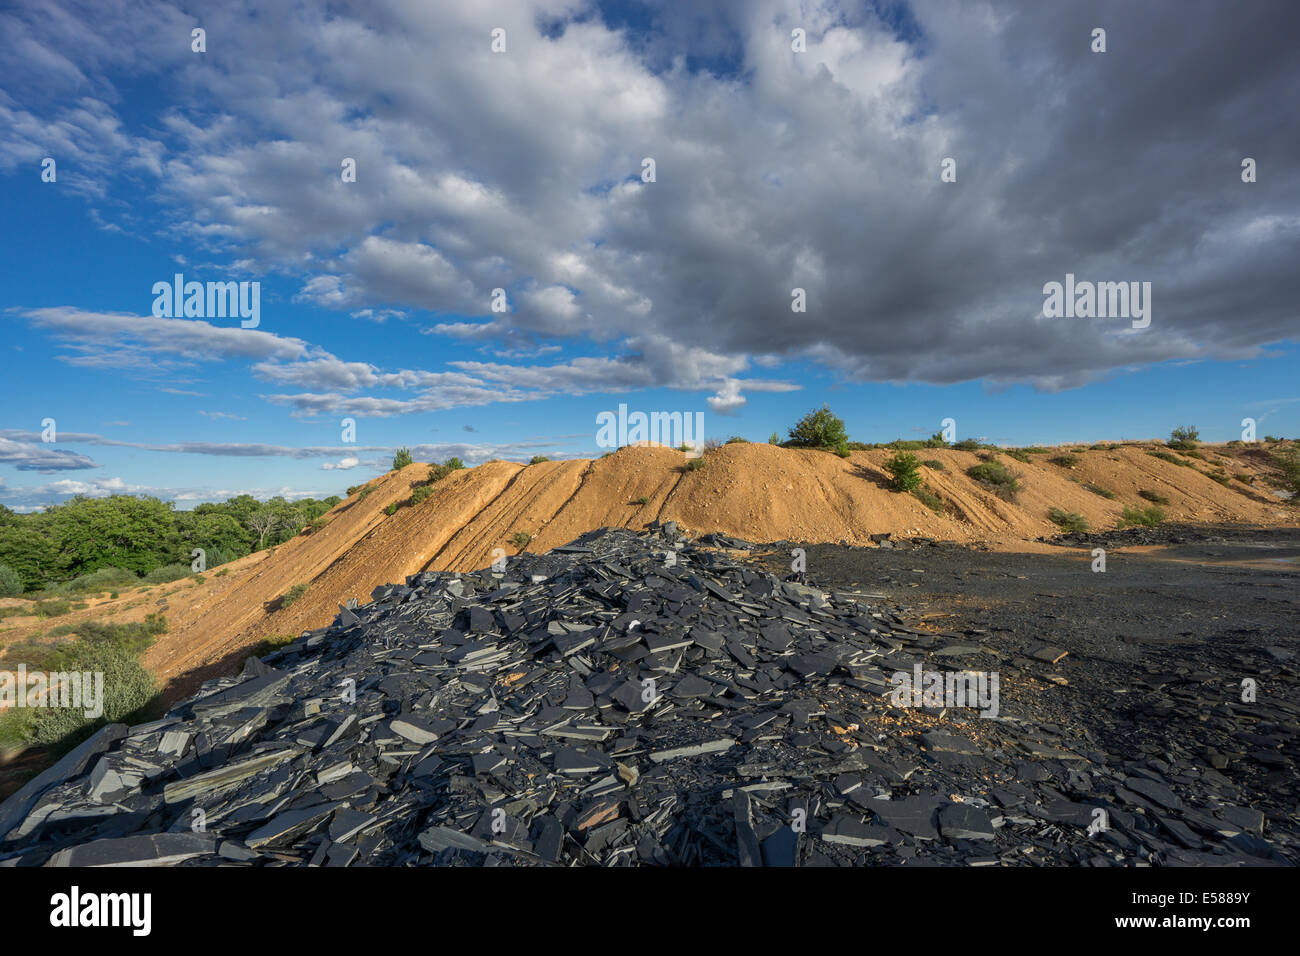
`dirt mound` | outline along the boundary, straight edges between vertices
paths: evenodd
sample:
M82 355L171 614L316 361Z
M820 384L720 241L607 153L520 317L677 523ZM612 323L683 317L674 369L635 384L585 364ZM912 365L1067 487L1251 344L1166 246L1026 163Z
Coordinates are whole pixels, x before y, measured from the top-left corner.
M1014 503L1001 498L966 475L980 453L943 448L919 450L925 485L944 502L939 514L913 495L892 491L884 465L891 450L855 451L846 459L822 452L736 442L706 453L702 466L689 470L683 453L663 447L625 448L599 459L546 462L528 466L498 460L453 473L433 485L424 501L410 505L411 496L427 479L429 466L417 463L375 479L328 514L323 528L209 572L202 583L179 582L101 604L79 615L130 621L158 609L168 616L169 630L146 655L145 663L168 682L168 699L191 693L202 679L233 670L259 641L288 638L328 623L350 597L366 604L374 588L425 570L474 570L521 549L543 552L605 525L642 530L652 522L673 520L695 532L713 531L756 542L783 540L867 545L873 533L983 543L1002 550L1034 549L1033 540L1060 530L1046 516L1052 507L1079 514L1096 530L1115 529L1125 506L1147 507L1142 490L1161 496L1168 520L1196 523L1295 524L1295 513L1266 488L1269 461L1247 449L1202 445L1197 459L1142 442L1085 450L1055 450L1020 461L1002 453L997 459L1019 477L1021 489ZM37 627L12 618L6 641L28 637ZM306 591L288 602L285 596L302 584ZM1181 465L1153 456L1172 454Z

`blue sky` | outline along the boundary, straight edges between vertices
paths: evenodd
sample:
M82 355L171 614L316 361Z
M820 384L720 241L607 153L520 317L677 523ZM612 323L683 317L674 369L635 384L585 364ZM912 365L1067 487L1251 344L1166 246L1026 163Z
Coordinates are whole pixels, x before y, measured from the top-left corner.
M1238 438L1246 416L1265 434L1300 435L1296 318L1300 209L1293 136L1276 112L1296 94L1296 56L1271 40L1281 25L1169 21L1126 4L1081 4L1065 13L1011 2L996 22L938 3L816 4L597 5L523 1L437 14L389 4L248 18L238 11L143 2L19 7L0 17L0 181L5 374L0 381L0 503L25 511L81 493L149 492L186 507L240 493L326 496L384 471L399 445L428 460L596 456L596 414L607 409L704 412L706 437L763 439L827 402L862 442L926 436L954 417L958 435L1013 445L1163 436L1190 423L1210 442ZM1099 281L1151 281L1154 320L1140 332L1121 319L1043 319L1041 286L1068 273ZM189 280L260 282L261 325L244 331L236 317L154 319L152 286L179 271ZM1199 86L1185 71L1211 53L1237 81ZM1090 24L1108 24L1109 51L1089 51ZM1258 157L1259 182L1241 182L1240 156ZM939 161L956 156L958 182L939 183ZM807 289L808 312L790 312L791 288ZM494 25L507 29L507 51L487 50ZM342 157L357 159L357 182L340 181ZM208 29L206 52L189 49L194 25ZM356 444L340 442L342 418L356 419ZM58 181L41 182L41 159L57 160ZM510 311L493 314L488 301L504 287ZM57 442L39 441L44 418L57 422ZM643 157L656 158L656 182L641 181ZM807 51L790 49L793 28L806 30ZM1195 10L1208 22L1225 16L1210 4Z

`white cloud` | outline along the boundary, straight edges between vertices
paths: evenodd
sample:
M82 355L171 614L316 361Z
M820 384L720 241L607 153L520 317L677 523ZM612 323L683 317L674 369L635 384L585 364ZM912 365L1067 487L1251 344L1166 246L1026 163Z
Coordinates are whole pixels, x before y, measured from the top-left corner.
M349 470L360 465L360 459L354 456L350 456L340 459L337 463L328 462L322 463L321 470Z

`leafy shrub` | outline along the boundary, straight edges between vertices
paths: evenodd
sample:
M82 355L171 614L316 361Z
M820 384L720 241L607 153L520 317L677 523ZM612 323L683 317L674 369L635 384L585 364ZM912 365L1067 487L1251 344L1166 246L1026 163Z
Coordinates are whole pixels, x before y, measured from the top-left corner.
M522 550L532 541L532 535L525 531L517 531L511 535L509 542L518 550Z
M1085 518L1078 514L1068 512L1056 507L1051 507L1048 512L1048 518L1067 532L1082 533L1087 532L1089 525Z
M47 595L75 596L79 595L104 592L114 588L135 586L142 583L142 579L131 571L113 567L105 567L60 584L50 586L44 590Z
M943 502L938 496L928 489L923 487L913 488L911 493L919 500L929 508L939 514L943 514L946 510Z
M1106 499L1114 499L1118 496L1113 492L1105 488L1091 484L1084 484L1085 489Z
M150 585L172 582L188 576L192 573L189 564L173 563L153 570L144 576L143 582Z
M782 442L779 433L773 432L771 436L769 437L768 442L771 446L772 445L780 446Z
M457 470L463 470L465 466L462 460L457 457L452 457L440 465L431 465L427 479L427 483L432 484L438 482Z
M326 518L322 515L315 518L303 526L300 533L304 535L311 535L322 529L327 523Z
M65 615L72 611L72 603L64 599L54 599L45 601L36 601L32 611L40 619Z
M1120 526L1136 525L1154 527L1163 521L1166 513L1159 507L1154 504L1145 508L1138 509L1127 505L1122 512Z
M93 730L110 722L135 723L147 716L146 709L157 695L157 686L153 676L128 649L110 644L80 642L59 667L53 669L61 671L98 672L103 674L103 715L95 720L87 718L83 707L44 707L36 709L32 722L31 735L34 742L49 747L57 753L67 750L88 737Z
M279 605L280 609L288 608L298 601L310 588L310 582L293 585L281 598Z
M24 588L21 576L9 566L5 564L0 564L0 597L15 597L23 594Z
M1061 467L1070 468L1074 467L1079 461L1078 456L1073 454L1060 454L1052 456L1048 459L1049 463L1057 465Z
M374 490L374 486L368 484L361 487L358 492L358 500L362 500L368 496Z
M1019 481L1004 465L996 461L988 461L973 466L967 470L968 476L987 489L1008 501L1014 501L1019 490Z
M1181 426L1172 430L1167 446L1178 449L1191 450L1196 448L1199 437L1199 432L1194 426Z
M1225 487L1231 487L1231 477L1224 472L1219 471L1212 473L1207 473L1207 477Z
M153 677L140 663L138 657L166 627L165 617L151 613L143 622L115 623L85 621L53 629L50 635L75 634L78 639L69 643L36 644L10 650L17 651L19 659L36 669L54 672L99 672L103 674L104 714L94 721L85 716L85 707L46 707L32 709L21 731L24 743L36 743L50 747L57 755L80 742L93 730L109 722L139 722L153 715L147 712L156 702L157 689ZM7 737L15 729L11 723Z
M529 465L535 465L540 463L549 462L551 459L547 456L541 455L537 455L529 460Z
M429 497L432 493L432 487L428 485L421 485L413 490L409 500L409 505L414 506L419 504Z
M981 446L979 442L972 439L965 439L950 446L956 450L969 451L973 452L979 450Z
M684 470L688 472L702 470L705 466L705 461L703 457L689 459L684 466Z
M749 443L748 439L738 436L731 436L726 440L725 444Z
M1172 464L1184 467L1191 467L1190 463L1168 452L1156 450L1149 450L1148 454L1161 460Z
M1169 503L1169 498L1155 491L1147 489L1143 489L1138 492L1139 496L1155 504L1166 505Z
M930 459L920 462L923 466L936 471L941 471L945 470L945 466L941 461Z
M647 504L649 500L646 496L642 496L636 499L635 499L633 503L643 506Z
M920 463L916 456L908 452L899 451L885 463L885 467L893 476L891 484L896 491L912 491L920 487L922 480L919 470Z
M409 465L413 462L409 449L403 447L398 450L393 460L391 470L396 471Z
M392 503L385 507L384 512L386 515L391 516L395 514L399 508L398 503Z
M1014 459L1023 463L1029 463L1031 459L1030 453L1023 449L1015 448L1005 449L1005 454Z
M827 449L847 452L848 437L843 420L834 415L826 404L819 409L811 411L793 427L789 429L790 444L795 447Z

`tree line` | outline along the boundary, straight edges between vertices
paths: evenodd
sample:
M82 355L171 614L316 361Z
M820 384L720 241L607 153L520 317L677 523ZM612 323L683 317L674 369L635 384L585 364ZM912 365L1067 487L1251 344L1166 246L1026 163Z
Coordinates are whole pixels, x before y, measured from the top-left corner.
M9 592L14 590L13 581L21 582L22 591L36 591L70 581L104 568L118 568L141 576L173 564L190 565L193 549L203 549L208 569L282 542L317 525L324 514L341 501L339 496L291 501L279 496L262 502L246 493L219 503L204 503L189 511L175 510L173 503L147 496L120 495L98 498L78 496L40 512L21 515L0 504L0 568L8 567Z

